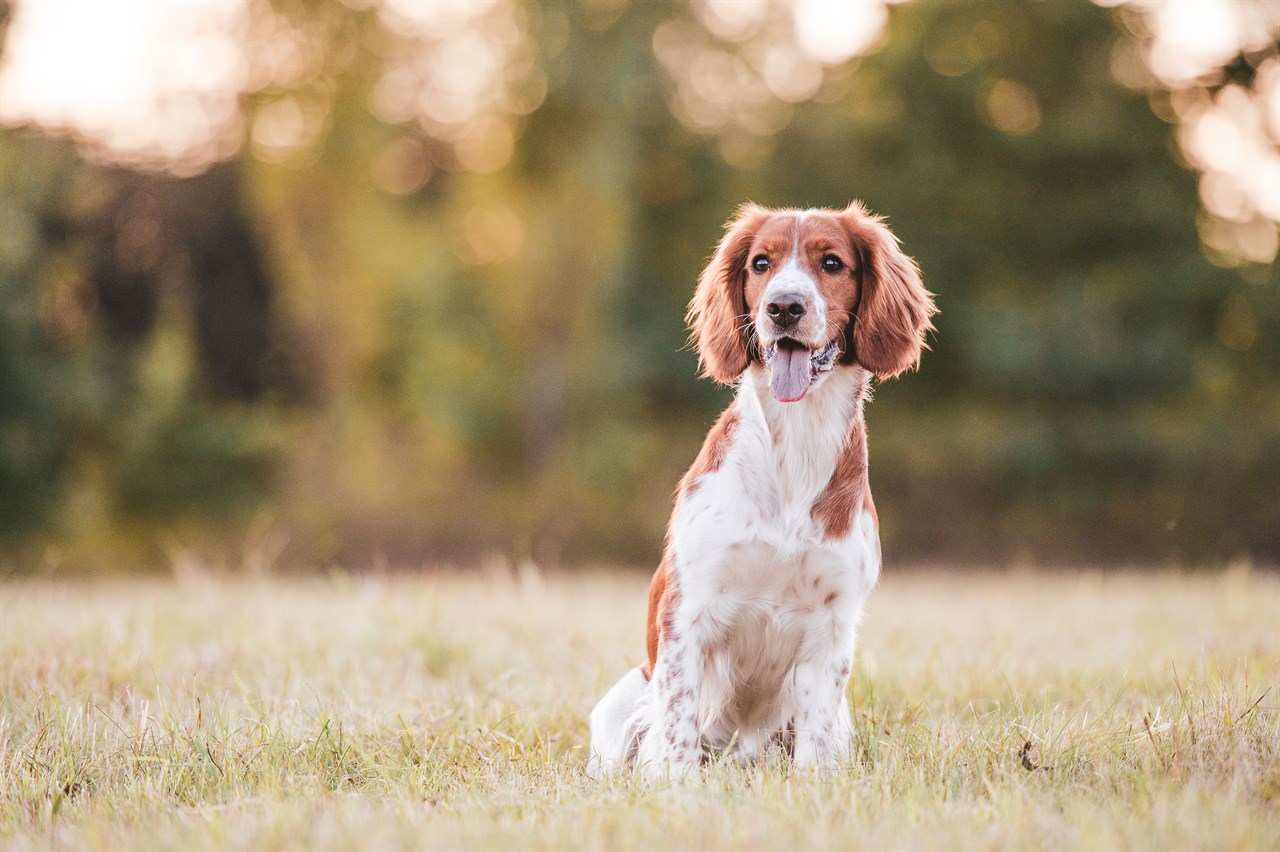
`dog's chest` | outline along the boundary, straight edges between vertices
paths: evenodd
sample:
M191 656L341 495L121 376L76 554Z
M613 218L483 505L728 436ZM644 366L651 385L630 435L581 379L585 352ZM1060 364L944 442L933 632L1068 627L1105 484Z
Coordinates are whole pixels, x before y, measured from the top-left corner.
M851 551L842 553L821 547L790 554L760 540L732 546L712 573L712 583L705 589L704 610L713 629L702 636L707 655L701 711L703 720L717 723L706 731L711 738L753 726L775 729L785 725L786 708L792 706L787 685L796 666L819 659L836 645L843 626L857 621L867 590L874 581L873 565Z
M855 620L874 577L865 559L847 549L843 552L827 547L815 547L797 552L778 548L765 540L738 541L683 576L681 586L691 618L688 627L706 652L704 715L720 717L736 726L747 724L761 713L767 715L777 710L787 673L817 650L830 648L838 625Z
M813 512L815 504L830 484L861 405L857 374L841 371L818 388L804 401L785 408L768 398L767 386L755 387L762 379L749 374L735 404L739 422L719 468L700 477L678 503L671 530L679 553L697 565L716 563L731 550L740 552L748 565L763 565L771 576L784 566L809 570L840 549L839 544L826 541L826 531ZM745 579L750 579L749 569L743 569Z
M831 386L804 405L780 411L739 395L741 423L721 468L701 478L678 508L672 533L680 564L680 587L693 611L705 615L696 625L708 650L706 710L735 708L727 716L740 723L776 705L788 672L821 649L828 649L843 626L857 622L864 599L879 575L878 538L873 517L860 510L849 534L832 540L812 509L831 481L860 402L859 395L841 387L836 376Z
M834 603L833 593L839 594L851 565L830 548L816 546L798 550L781 548L768 539L785 538L780 531L779 536L741 542L730 546L714 569L713 574L718 595L740 608L767 608L780 617L790 613L805 613Z

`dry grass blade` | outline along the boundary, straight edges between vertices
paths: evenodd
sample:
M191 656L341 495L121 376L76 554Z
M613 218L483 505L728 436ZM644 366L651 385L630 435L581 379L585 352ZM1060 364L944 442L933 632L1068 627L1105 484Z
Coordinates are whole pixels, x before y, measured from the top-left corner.
M1254 711L1271 691L1272 687L1268 687L1253 703L1253 704L1238 716L1235 720L1237 724L1242 721Z
M1258 711L1274 686L1280 645L1273 619L1280 578L1260 571L1228 583L1213 574L890 573L871 599L849 695L856 733L855 758L838 774L792 777L781 759L743 768L730 758L709 762L700 784L647 787L625 777L592 784L585 776L586 716L596 697L643 653L646 575L587 573L523 583L507 575L220 579L204 572L167 582L137 581L78 586L34 581L0 585L0 847L15 852L48 848L106 849L693 848L1280 848L1280 714ZM1035 743L1053 743L1053 766L1044 765Z

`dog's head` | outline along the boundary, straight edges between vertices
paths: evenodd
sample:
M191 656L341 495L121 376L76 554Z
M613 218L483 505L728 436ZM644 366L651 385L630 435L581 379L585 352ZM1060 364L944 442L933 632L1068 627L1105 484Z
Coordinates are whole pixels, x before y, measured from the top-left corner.
M748 204L726 225L726 233L700 279L687 316L705 374L725 384L736 380L753 361L768 366L773 395L781 402L799 401L828 371L841 364L858 364L879 378L889 378L917 365L936 309L931 295L922 285L916 264L900 250L898 240L880 219L855 202L843 210L775 210Z

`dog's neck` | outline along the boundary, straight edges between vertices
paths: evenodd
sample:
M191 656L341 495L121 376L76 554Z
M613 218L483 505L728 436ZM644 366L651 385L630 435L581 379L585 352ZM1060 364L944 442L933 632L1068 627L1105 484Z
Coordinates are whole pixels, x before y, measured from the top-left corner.
M781 403L775 399L770 388L767 368L754 365L744 374L738 393L738 405L742 416L765 430L769 438L768 446L756 457L788 492L782 498L812 502L831 480L843 451L854 435L864 432L863 405L870 393L870 374L858 366L840 366L827 375L799 402Z

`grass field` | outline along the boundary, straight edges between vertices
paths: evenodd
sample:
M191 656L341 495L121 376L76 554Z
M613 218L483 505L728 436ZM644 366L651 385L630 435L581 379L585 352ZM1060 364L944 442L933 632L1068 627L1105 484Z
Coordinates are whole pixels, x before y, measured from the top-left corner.
M314 579L183 577L174 580L67 583L16 580L0 587L0 848L373 849L408 847L688 848L1280 849L1280 576L1238 570L1225 573L888 573L871 600L851 688L859 760L835 777L792 777L780 766L711 767L703 782L680 788L617 779L597 785L584 778L586 716L596 697L641 654L646 578L639 574L539 576L331 576Z

